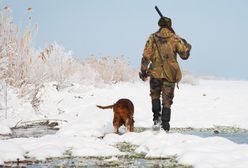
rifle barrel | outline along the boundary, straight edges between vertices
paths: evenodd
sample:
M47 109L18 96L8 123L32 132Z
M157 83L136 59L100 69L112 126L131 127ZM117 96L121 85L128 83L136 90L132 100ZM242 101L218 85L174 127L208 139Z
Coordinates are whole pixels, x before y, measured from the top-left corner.
M161 18L163 18L163 16L161 12L160 11L156 5L155 7L156 11L157 11Z

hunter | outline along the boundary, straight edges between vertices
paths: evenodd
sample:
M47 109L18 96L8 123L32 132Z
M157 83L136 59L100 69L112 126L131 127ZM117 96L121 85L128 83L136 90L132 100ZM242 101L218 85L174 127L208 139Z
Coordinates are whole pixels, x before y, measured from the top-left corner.
M186 40L176 35L172 27L172 22L170 18L166 17L163 17L158 20L159 29L158 31L150 35L147 41L144 49L143 56L141 62L141 67L140 78L144 81L148 80L147 79L149 75L150 79L150 93L152 105L153 119L154 124L153 129L161 128L167 132L170 130L171 106L173 102L174 92L175 87L182 78L182 74L179 65L177 61L177 53L184 60L188 59L190 54L191 46ZM160 100L161 94L162 92L162 105ZM162 107L162 115L161 112L161 105Z

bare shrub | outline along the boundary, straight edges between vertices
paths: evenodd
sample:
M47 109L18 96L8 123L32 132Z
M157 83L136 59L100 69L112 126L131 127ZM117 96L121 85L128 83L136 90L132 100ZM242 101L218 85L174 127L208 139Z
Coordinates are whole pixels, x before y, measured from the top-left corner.
M110 57L103 57L97 58L94 56L92 56L82 61L82 65L85 67L86 66L90 66L86 68L92 67L91 68L95 74L94 75L97 81L102 80L103 83L107 83L107 84L120 82L123 81L133 81L137 79L137 71L133 69L124 57L114 57L116 58Z
M55 81L61 84L66 81L68 77L74 74L76 69L74 67L76 63L75 59L72 57L71 52L65 52L64 48L56 43L52 43L54 44L50 44L39 53L33 58L34 60L30 66L32 70L29 74L30 83L34 83L35 81L39 81L39 78L43 80L39 82L46 82Z
M11 9L6 6L0 13L0 68L1 72L0 73L0 80L5 80L7 84L13 86L17 87L21 87L27 83L28 65L31 59L31 55L30 48L32 41L32 33L37 29L33 27L31 23L31 18L29 16L28 25L25 29L23 35L17 26L13 23L13 19L11 15Z
M39 109L41 101L41 97L40 90L43 86L43 85L36 84L35 83L34 88L32 88L31 100L30 104L31 103L33 109L37 112L39 112Z
M31 71L29 71L29 83L37 83L36 80L42 83L54 81L58 83L58 88L62 85L66 85L66 83L73 83L73 82L91 85L98 86L104 84L108 84L115 83L123 81L134 81L137 77L137 71L133 69L124 57L102 57L98 58L94 56L92 56L86 59L77 59L73 58L71 52L66 52L64 48L56 43L54 43L49 45L40 52L35 57L30 65L30 69L34 69Z

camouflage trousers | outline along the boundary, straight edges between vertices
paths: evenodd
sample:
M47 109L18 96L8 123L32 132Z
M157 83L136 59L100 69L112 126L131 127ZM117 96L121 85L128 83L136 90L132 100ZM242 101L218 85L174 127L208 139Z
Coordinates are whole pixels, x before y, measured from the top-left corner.
M160 99L162 92L162 103L163 107L165 107L170 108L173 103L174 94L175 84L175 83L168 82L167 80L158 78L151 78L150 81L150 95L152 100L156 99Z

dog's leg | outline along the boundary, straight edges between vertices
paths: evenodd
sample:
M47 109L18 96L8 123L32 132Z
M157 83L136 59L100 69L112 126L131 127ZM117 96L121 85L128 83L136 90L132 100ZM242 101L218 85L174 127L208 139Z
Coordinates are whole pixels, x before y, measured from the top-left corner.
M114 126L114 133L118 134L119 133L118 128L119 127Z
M114 131L117 135L119 132L119 130L118 130L120 126L120 116L118 114L114 113L113 125L114 127Z
M132 119L130 123L130 132L134 132L134 120Z
M126 132L131 132L130 120L128 119L127 118L125 122Z

